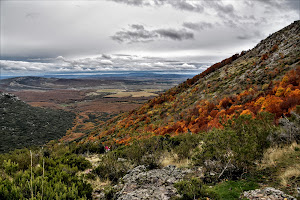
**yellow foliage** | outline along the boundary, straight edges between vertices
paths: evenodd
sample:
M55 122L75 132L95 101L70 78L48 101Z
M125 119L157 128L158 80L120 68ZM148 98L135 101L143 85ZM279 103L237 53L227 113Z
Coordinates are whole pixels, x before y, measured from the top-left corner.
M255 103L254 105L256 106L261 105L264 103L265 99L264 97L260 97Z
M281 102L282 104L283 100L281 98L274 96L269 96L271 95L267 96L265 101L263 103L261 109L261 111L267 111L273 113L278 113L280 111L280 107L279 106Z
M207 118L208 121L210 121L214 118L209 115Z
M241 114L239 115L252 115L250 116L254 117L253 111L252 113L251 111L247 109L248 110L243 110Z
M292 88L288 87L285 92L284 95L285 97L286 95L286 97L290 95L291 91L291 89Z
M279 97L283 95L285 91L285 89L284 88L280 86L279 88L278 86L275 96Z
M282 85L286 84L289 80L288 74L287 76L286 74L282 79L281 83L279 84Z

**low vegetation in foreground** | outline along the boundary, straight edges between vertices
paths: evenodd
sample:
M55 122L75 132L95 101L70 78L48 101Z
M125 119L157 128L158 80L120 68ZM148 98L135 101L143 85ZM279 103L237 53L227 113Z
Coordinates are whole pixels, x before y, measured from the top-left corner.
M289 194L296 196L300 178L300 170L299 166L300 160L300 147L297 143L300 138L300 120L299 113L294 112L291 117L280 121L279 127L274 124L274 116L269 113L262 113L254 119L251 115L243 115L233 121L229 121L224 125L224 129L213 129L209 133L203 132L196 134L187 134L175 136L155 136L148 139L138 140L127 146L121 145L113 146L111 151L105 153L104 146L100 143L89 143L82 145L71 143L67 145L52 142L42 149L23 149L0 155L1 167L0 172L0 199L91 199L93 190L103 190L106 195L107 199L112 199L117 191L111 187L120 182L128 170L140 165L145 165L149 170L169 165L175 165L182 168L198 169L202 176L191 174L184 180L175 184L180 197L173 197L177 199L237 199L243 191L258 188L265 185L277 187ZM91 153L97 158L95 162L89 162Z

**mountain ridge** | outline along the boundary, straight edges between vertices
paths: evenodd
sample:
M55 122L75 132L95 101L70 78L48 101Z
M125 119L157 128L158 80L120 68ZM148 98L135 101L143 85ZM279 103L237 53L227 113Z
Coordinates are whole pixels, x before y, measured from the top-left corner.
M299 68L300 42L300 20L295 22L269 36L258 44L252 49L233 56L213 65L202 73L169 90L165 93L151 100L136 110L113 119L108 123L101 127L92 131L88 138L82 141L97 140L111 144L127 144L132 140L151 137L151 135L163 135L168 134L175 135L188 132L197 133L200 131L207 131L213 128L222 128L222 124L218 121L223 117L223 122L243 114L249 114L255 117L259 112L266 111L274 114L277 120L283 114L287 115L300 104L299 82L300 66Z

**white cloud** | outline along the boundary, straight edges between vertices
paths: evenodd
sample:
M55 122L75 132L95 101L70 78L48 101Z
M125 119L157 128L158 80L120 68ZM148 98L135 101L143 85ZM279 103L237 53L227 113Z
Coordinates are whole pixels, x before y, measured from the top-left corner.
M108 60L101 60L100 63L104 65L112 65L114 63L112 61Z
M110 59L102 59L102 57L89 57L77 59L68 59L64 57L60 56L55 59L59 62L53 63L31 62L24 61L20 61L0 60L0 64L2 69L5 73L17 73L24 72L22 73L34 72L38 73L43 72L53 72L66 71L70 72L75 71L79 72L100 71L127 70L125 71L136 70L164 70L168 71L177 70L202 70L203 66L208 65L204 63L190 63L167 59L159 57L155 57L132 55L110 55Z
M180 66L184 69L197 69L195 66L190 64L185 63Z

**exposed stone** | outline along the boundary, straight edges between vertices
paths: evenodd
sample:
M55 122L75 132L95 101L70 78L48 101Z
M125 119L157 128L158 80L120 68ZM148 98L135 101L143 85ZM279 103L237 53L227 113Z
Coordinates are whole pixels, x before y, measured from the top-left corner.
M250 200L263 200L261 199L270 200L295 200L297 199L292 196L288 195L277 189L270 187L269 187L262 189L258 189L254 190L246 191L241 195L241 198L246 198Z
M118 160L116 161L121 162L126 162L128 160L123 158L118 158Z
M116 194L116 199L121 200L127 200L150 199L157 199L166 200L171 198L171 197L176 195L176 189L173 184L179 181L182 180L185 175L192 172L191 170L187 170L179 169L174 166L168 166L161 169L155 169L147 171L145 166L141 165L129 171L123 178L124 185L122 189Z

